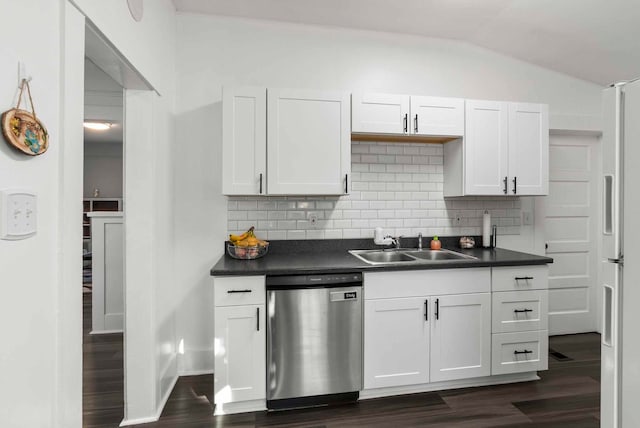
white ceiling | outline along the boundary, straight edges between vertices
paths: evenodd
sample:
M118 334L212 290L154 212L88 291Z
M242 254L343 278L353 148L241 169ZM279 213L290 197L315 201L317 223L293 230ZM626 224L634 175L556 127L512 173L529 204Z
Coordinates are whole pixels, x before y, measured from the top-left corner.
M369 0L173 0L178 11L252 18L390 32L461 40L564 73L605 86L612 82L640 77L640 3L636 0Z
M111 143L122 144L123 140L123 88L90 60L85 58L85 120L92 120L112 123L110 130L102 131L84 129L84 141L89 144L98 143Z

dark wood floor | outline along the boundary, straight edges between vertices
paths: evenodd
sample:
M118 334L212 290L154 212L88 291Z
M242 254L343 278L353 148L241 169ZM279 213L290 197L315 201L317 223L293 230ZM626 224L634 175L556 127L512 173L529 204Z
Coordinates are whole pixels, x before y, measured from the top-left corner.
M272 413L262 412L217 417L213 416L212 396L213 386L211 375L184 377L179 379L158 422L138 426L142 428L189 428L222 427L243 428L266 427L278 428L311 427L315 428L358 427L469 427L582 428L599 427L600 357L600 336L596 334L554 336L550 340L550 348L560 354L549 358L549 370L540 373L541 381L426 393L363 401L348 405ZM90 337L85 346L85 427L116 427L122 418L122 344L120 334L112 337Z
M89 428L111 428L119 426L123 418L124 407L123 390L124 386L123 355L123 337L122 333L112 334L90 335L91 327L91 293L83 293L83 300L83 426Z

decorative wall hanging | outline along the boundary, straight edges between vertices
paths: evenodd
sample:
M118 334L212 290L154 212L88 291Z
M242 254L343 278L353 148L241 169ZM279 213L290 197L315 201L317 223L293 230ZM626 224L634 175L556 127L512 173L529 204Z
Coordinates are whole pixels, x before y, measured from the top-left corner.
M44 153L48 148L49 143L47 130L44 125L36 116L35 109L31 95L29 83L27 79L23 79L21 83L19 96L16 107L3 113L1 117L2 134L9 145L28 155L35 156ZM20 107L25 87L26 87L31 107L31 112L25 110L21 110Z

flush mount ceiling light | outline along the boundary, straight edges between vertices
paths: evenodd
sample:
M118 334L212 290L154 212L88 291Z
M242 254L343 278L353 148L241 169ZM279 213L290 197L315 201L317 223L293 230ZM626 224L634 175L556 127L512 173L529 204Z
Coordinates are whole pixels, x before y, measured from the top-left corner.
M102 131L107 130L111 128L113 124L109 122L87 121L84 122L84 127L88 129Z

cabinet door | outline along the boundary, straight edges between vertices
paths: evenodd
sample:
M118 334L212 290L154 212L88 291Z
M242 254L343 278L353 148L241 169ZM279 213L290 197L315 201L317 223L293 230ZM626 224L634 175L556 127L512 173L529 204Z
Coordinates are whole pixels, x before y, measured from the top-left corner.
M509 103L509 175L511 182L509 188L509 194L528 195L548 195L549 139L548 106L539 104Z
M467 100L465 110L466 123L464 147L465 159L464 165L465 171L465 195L505 195L505 182L508 178L508 110L507 103L501 102Z
M223 181L223 194L228 195L252 195L265 194L266 188L266 88L250 88L223 88L223 161L222 165Z
M364 320L365 326L364 351L364 389L428 383L429 379L429 325L431 318L431 314L427 314L428 306L428 298L403 298L393 299L366 300Z
M491 293L481 293L479 294L450 295L431 298L434 316L431 325L431 360L430 373L432 382L484 376L490 375L491 363Z
M411 119L410 130L412 134L421 135L452 136L464 136L464 131L465 125L464 120L465 114L464 107L465 103L464 99L436 97L416 96L411 96Z
M409 133L409 95L369 93L354 93L352 96L352 132L357 133L392 134L405 134Z
M261 399L266 398L266 359L265 355L266 343L265 305L249 305L243 306L215 307L215 343L214 403L219 406L225 403ZM221 409L216 408L216 412L220 413Z
M269 194L278 195L337 195L347 193L348 177L350 170L350 96L346 93L278 89L268 91L268 186Z

